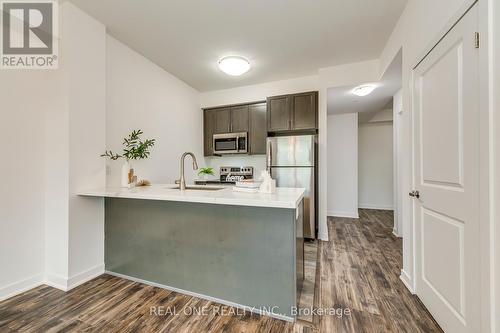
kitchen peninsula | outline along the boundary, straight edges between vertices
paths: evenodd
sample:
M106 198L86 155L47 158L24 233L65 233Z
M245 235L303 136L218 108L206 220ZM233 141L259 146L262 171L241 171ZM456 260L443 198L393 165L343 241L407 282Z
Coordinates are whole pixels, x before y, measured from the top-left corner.
M181 192L176 185L154 185L149 187L123 188L106 188L81 192L82 196L105 198L105 269L111 274L158 286L286 320L294 321L292 309L296 307L303 277L303 205L304 189L280 188L273 194L232 192L231 188L219 188L207 186L192 186Z

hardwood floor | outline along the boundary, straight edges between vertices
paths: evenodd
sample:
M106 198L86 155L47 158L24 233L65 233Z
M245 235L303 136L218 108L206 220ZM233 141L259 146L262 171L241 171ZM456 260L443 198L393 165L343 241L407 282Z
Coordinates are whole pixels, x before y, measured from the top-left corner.
M322 307L331 307L350 308L351 315L341 319L330 316L321 316L319 328L321 332L442 332L439 327L418 299L410 293L399 279L402 265L402 240L397 238L392 234L393 224L393 211L360 210L360 219L329 218L329 235L333 243L323 243L320 251L321 279L320 303Z
M392 235L392 211L360 210L360 219L329 218L330 242L318 242L319 261L315 296L318 309L334 308L343 310L342 314L315 316L312 324L302 321L294 324L253 314L208 301L107 275L103 275L66 293L47 286L41 286L0 303L0 332L271 332L442 332L416 297L410 294L399 279L402 259L401 241ZM203 310L204 314L190 312ZM168 311L175 308L176 314Z
M310 309L318 306L318 293L316 292L316 284L319 283L318 260L318 240L312 241L305 241L304 248L304 258L305 274L301 292L298 304L299 309ZM314 323L314 317L310 311L302 311L297 318L306 322Z

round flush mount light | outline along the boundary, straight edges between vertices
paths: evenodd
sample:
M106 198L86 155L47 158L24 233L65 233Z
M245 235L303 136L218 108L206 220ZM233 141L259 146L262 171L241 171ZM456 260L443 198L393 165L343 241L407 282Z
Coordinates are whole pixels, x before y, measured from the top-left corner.
M218 61L218 66L220 70L227 74L231 76L239 76L247 72L250 68L250 64L248 60L240 56L228 56L223 58Z
M368 95L372 93L377 87L375 85L371 84L366 84L357 87L352 90L352 93L357 96L363 97Z

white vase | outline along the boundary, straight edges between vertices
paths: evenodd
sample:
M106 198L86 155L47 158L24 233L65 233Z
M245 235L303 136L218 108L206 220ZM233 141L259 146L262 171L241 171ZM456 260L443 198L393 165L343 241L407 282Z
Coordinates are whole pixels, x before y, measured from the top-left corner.
M129 174L131 167L130 161L126 160L125 160L122 166L121 171L121 186L124 187L128 188L129 186Z

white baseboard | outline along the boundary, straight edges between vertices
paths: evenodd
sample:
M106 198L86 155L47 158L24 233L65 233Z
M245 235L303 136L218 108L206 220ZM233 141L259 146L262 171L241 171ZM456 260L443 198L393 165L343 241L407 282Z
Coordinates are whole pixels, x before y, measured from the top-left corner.
M333 211L328 211L327 214L328 216L333 217L351 218L355 218L355 219L359 218L359 214L356 210L356 212L351 212Z
M0 301L4 300L17 295L44 284L63 291L67 291L76 287L104 273L104 264L99 265L77 274L68 279L62 276L55 274L45 274L47 275L40 274L33 276L18 282L16 282L0 288Z
M54 274L47 274L45 278L45 284L63 291L68 291L94 278L104 274L104 264L100 264L96 266L67 278Z
M413 285L412 280L408 274L403 270L401 270L400 280L401 280L406 287L411 293L411 294L415 294L415 291L412 285Z
M325 242L329 241L329 238L328 231L327 231L323 233L319 233L318 235L318 239L322 241L326 241Z
M68 279L60 275L59 275L51 273L47 273L45 276L44 283L45 284L49 286L63 291L68 291L67 284Z
M103 263L89 269L72 276L68 280L67 286L68 290L72 289L99 276L103 274L104 274L105 270L104 267L105 267L104 263Z
M402 238L402 235L399 235L397 231L393 229L393 231L392 232L394 236L398 238Z
M243 305L229 301L224 300L190 291L177 288L141 279L109 271L105 271L105 273L118 277L132 281L145 284L156 287L187 295L200 298L206 300L237 308L254 313L271 317L289 322L294 322L295 318L280 314L276 314L264 311L260 309L253 307Z
M394 207L392 206L385 206L369 204L360 204L358 205L360 209L365 209L382 210L394 210Z
M0 301L4 300L17 295L24 292L37 287L43 284L43 274L38 274L31 277L25 279L21 281L17 282L1 287L0 288Z

